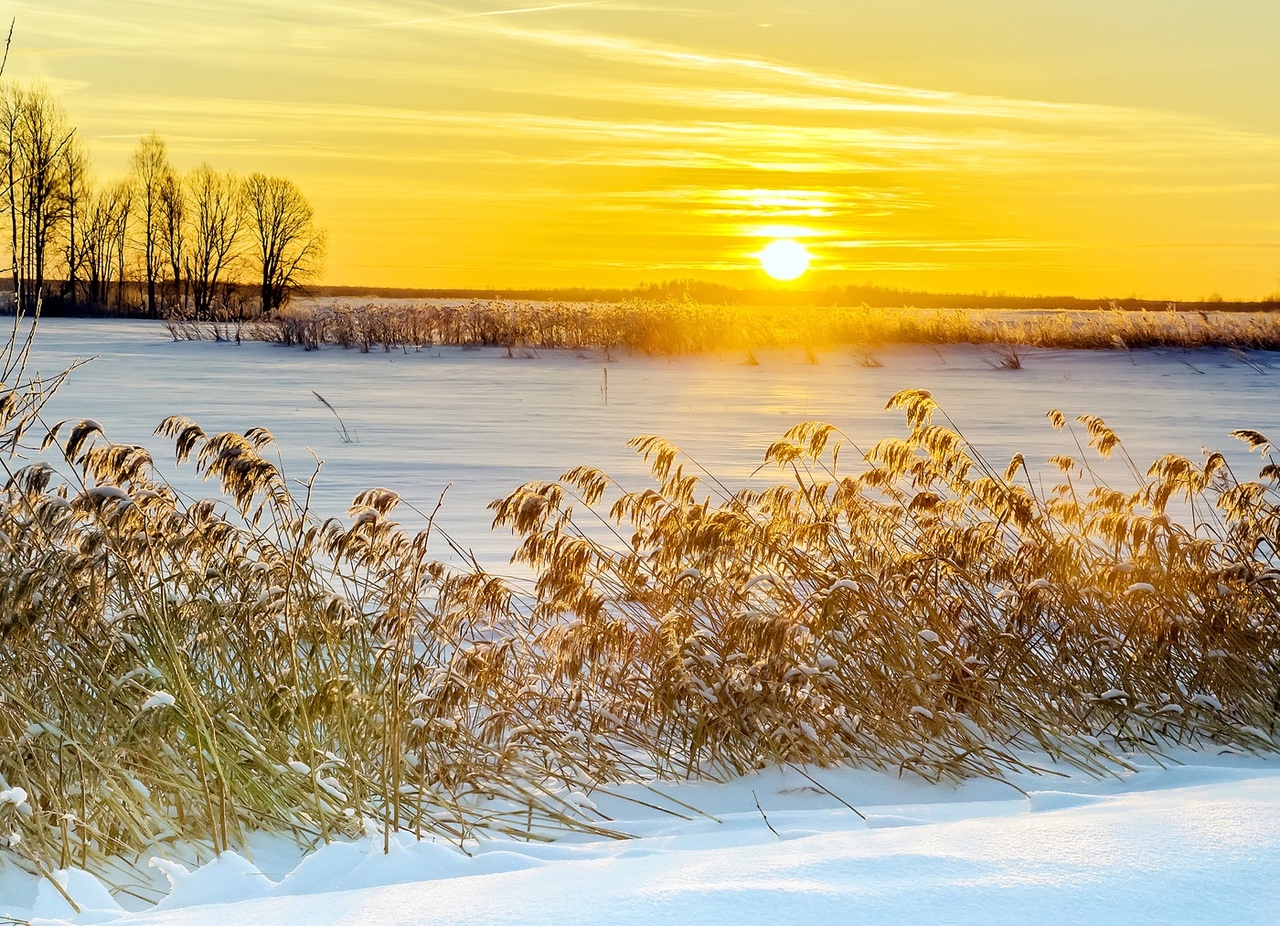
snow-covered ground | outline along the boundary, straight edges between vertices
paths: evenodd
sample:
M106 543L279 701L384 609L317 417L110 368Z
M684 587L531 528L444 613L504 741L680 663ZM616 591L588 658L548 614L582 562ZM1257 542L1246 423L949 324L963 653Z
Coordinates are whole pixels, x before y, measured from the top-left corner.
M644 486L647 469L626 442L641 434L662 434L729 483L745 481L759 465L766 447L798 421L816 418L836 424L864 449L880 438L902 434L902 416L883 411L889 397L903 388L928 388L967 437L994 461L1022 451L1033 469L1055 453L1080 453L1070 435L1054 432L1043 416L1050 409L1101 415L1118 431L1140 466L1169 451L1197 458L1204 446L1224 451L1247 477L1259 466L1227 432L1246 426L1280 437L1280 355L1223 351L1023 351L1023 370L999 370L997 354L980 347L893 347L874 351L882 367L865 367L854 351L819 352L815 366L801 352L757 352L758 366L741 354L683 357L620 356L608 364L597 354L542 352L508 358L506 349L446 349L368 354L335 348L312 352L260 343L173 342L158 323L50 319L41 323L34 365L47 374L78 358L97 358L76 372L51 403L46 419L92 417L103 423L112 440L149 445L165 473L201 495L188 466L175 472L169 445L150 434L167 414L189 415L209 431L266 426L276 435L289 473L300 478L311 475L315 455L326 462L314 498L321 516L341 514L357 491L377 485L391 487L428 514L449 486L438 522L489 567L502 568L513 546L510 537L490 532L486 505L529 479L553 479L576 465L594 464L630 487ZM359 442L344 443L314 390L334 405ZM424 518L401 508L401 519L419 526Z
M76 915L57 891L0 861L0 918L131 924L290 924L637 923L1186 923L1273 924L1280 908L1280 761L1188 753L1163 770L1144 760L1141 772L1106 780L1048 774L948 787L871 771L774 769L733 783L635 787L624 798L590 794L599 815L631 840L571 838L546 846L494 841L459 848L403 838L384 856L381 841L323 847L306 858L277 839L255 839L249 859L230 855L191 875L170 861L155 872L172 878L173 891L154 908L155 884L113 897L81 872L57 875L82 911ZM1023 352L1023 370L999 370L997 356L978 347L900 347L875 351L881 367L865 367L853 352L822 352L814 366L800 352L694 358L620 357L550 353L510 358L499 348L363 354L335 349L310 353L263 344L173 343L157 324L53 320L43 322L33 365L48 374L74 358L96 356L54 397L45 419L95 417L114 440L145 443L180 486L204 494L188 468L175 472L167 446L149 434L166 414L189 414L211 431L263 425L275 432L289 472L309 476L315 454L326 461L313 506L321 516L340 513L358 489L390 486L427 512L450 484L438 522L485 564L502 569L512 541L489 531L486 504L526 480L553 478L576 464L595 464L631 487L642 484L646 467L625 445L636 434L661 433L731 483L749 479L767 444L800 419L833 421L861 447L902 430L899 416L882 412L889 395L905 387L929 388L964 433L994 460L1022 451L1034 469L1055 452L1080 453L1069 435L1054 432L1043 418L1048 408L1101 415L1119 431L1140 466L1166 451L1197 457L1204 446L1221 449L1246 477L1259 466L1227 432L1243 426L1280 436L1280 356L1226 352ZM333 404L360 440L344 444L313 389Z
M547 845L495 841L459 848L404 837L384 856L381 839L324 847L301 862L270 840L260 840L253 861L230 854L192 873L172 863L157 863L174 887L152 910L128 915L96 882L81 874L59 876L82 911L78 916L51 886L0 872L0 914L41 922L52 920L125 926L295 926L425 926L429 924L791 924L1155 924L1274 924L1280 904L1280 765L1252 758L1201 756L1188 766L1148 767L1119 781L1025 776L1006 784L980 780L952 789L865 771L773 770L728 784L684 784L630 793L688 819L595 795L597 808L634 840L573 840Z

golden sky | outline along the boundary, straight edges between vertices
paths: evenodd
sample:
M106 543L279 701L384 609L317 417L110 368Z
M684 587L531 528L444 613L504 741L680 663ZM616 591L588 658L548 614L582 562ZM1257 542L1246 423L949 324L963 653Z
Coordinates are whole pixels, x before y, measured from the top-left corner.
M799 239L815 257L805 285L864 283L925 289L1181 298L1262 296L1280 290L1280 5L1276 0L669 0L410 2L406 0L27 0L4 5L18 19L9 75L41 78L60 94L103 176L120 175L138 135L155 130L168 141L175 164L288 174L308 193L330 233L329 283L440 287L622 285L691 276L742 285L764 281L755 255L774 238Z

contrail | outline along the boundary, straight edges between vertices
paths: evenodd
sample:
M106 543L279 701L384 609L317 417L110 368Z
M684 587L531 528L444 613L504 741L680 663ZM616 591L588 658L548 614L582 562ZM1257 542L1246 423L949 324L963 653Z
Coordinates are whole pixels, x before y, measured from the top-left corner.
M371 27L391 27L454 21L468 19L553 11L567 9L600 6L610 1L608 0L582 0L582 2L572 2L470 13L464 13L426 18L371 24Z

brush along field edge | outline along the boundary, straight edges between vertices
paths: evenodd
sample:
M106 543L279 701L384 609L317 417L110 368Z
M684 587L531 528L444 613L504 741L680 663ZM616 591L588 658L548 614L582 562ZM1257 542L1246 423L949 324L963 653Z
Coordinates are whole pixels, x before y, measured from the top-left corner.
M110 443L95 420L51 427L43 449L57 448L70 467L65 476L43 463L9 469L0 511L0 833L6 854L37 873L73 865L86 869L174 840L211 853L241 845L252 830L288 833L306 845L373 832L428 834L464 845L481 831L544 840L567 828L620 836L582 795L620 782L686 776L730 777L774 763L867 765L946 781L1030 768L1038 754L1100 776L1122 771L1134 751L1156 757L1173 745L1275 751L1280 687L1279 467L1263 434L1237 433L1267 458L1258 481L1240 481L1217 453L1200 463L1171 455L1140 471L1102 420L1050 414L1052 426L1080 429L1081 457L1055 457L1061 482L1045 492L1030 483L1021 456L996 469L941 414L928 392L895 395L908 429L861 452L829 424L801 423L765 452L781 477L764 489L730 489L657 436L633 442L652 467L652 486L628 492L597 470L580 466L556 482L527 484L493 505L496 526L512 530L537 580L524 588L479 570L451 571L429 556L433 526L411 536L391 518L401 498L385 488L360 493L344 521L312 513L309 481L293 492L264 429L209 435L190 419L168 418L157 430L222 491L222 499L188 502L155 474L146 448ZM36 423L42 384L21 382L0 400L0 425L15 445ZM1133 485L1112 488L1087 460L1084 447L1126 459Z
M359 305L311 303L295 304L265 319L198 322L175 319L166 323L174 339L253 339L313 349L326 345L385 351L443 345L494 345L515 348L620 351L669 355L791 347L823 348L850 346L866 351L887 345L910 343L937 344L964 343L1051 348L1091 349L1186 348L1280 349L1280 312L1101 311L1005 311L817 306L788 307L728 306L641 301L613 304L518 303L495 300L456 304L436 303Z

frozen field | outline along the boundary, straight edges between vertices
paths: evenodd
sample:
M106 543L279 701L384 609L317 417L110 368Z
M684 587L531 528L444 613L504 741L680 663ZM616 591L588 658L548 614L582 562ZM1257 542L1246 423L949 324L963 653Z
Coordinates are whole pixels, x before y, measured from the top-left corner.
M929 388L955 423L990 458L1002 462L1022 451L1033 469L1055 453L1079 453L1070 435L1054 432L1043 416L1051 408L1101 415L1119 432L1140 467L1167 451L1198 457L1203 447L1221 450L1252 477L1258 465L1227 432L1244 426L1280 435L1280 355L1223 351L1103 352L1025 351L1021 370L1001 370L995 352L970 346L888 348L874 352L882 367L864 367L853 352L821 352L811 365L802 353L762 352L753 366L744 354L697 357L620 356L607 365L599 355L547 352L510 358L498 348L360 354L335 348L312 352L258 343L176 342L156 323L49 319L42 322L34 362L41 372L57 371L76 358L96 358L76 372L51 403L46 419L95 417L114 441L146 444L177 484L202 493L188 467L175 474L170 447L150 433L169 414L189 415L209 431L266 426L277 436L289 475L306 478L315 466L310 452L325 461L314 504L321 516L341 514L357 491L384 485L427 512L450 484L438 523L490 568L502 568L512 547L509 537L490 533L485 505L527 480L555 478L575 465L594 464L631 488L643 484L647 469L625 443L638 435L660 433L726 481L742 482L755 470L767 445L798 421L815 418L838 424L861 448L903 431L901 416L883 411L887 398L902 388ZM334 404L359 442L343 443L313 389ZM402 507L400 515L411 524L416 516Z

